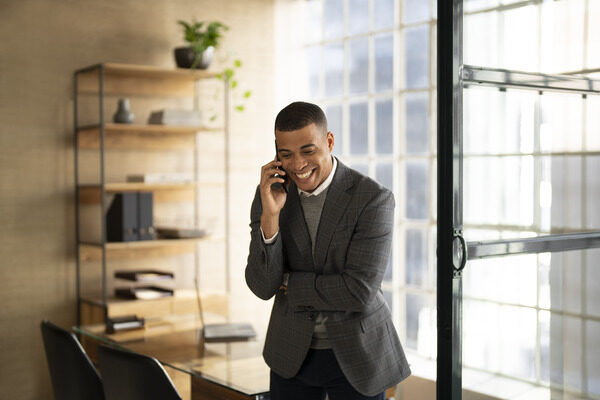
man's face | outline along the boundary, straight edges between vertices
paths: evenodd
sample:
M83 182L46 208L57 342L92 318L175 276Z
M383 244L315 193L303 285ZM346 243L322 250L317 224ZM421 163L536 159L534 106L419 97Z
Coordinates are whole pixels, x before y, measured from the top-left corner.
M312 192L326 179L331 171L333 164L331 154L334 144L334 137L332 132L328 132L324 135L323 128L318 127L313 123L305 127L294 131L280 131L276 130L275 134L279 157L282 163L282 166L291 180L295 182L298 188L307 192Z

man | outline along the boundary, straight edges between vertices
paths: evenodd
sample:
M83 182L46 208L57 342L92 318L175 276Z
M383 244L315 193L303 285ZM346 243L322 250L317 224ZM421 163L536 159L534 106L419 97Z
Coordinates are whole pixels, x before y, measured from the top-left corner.
M410 370L391 319L391 314L381 293L381 284L390 254L392 239L394 208L393 194L374 181L347 167L331 155L335 135L327 130L327 120L322 110L312 103L294 102L280 111L275 120L275 131L277 158L262 167L260 184L251 208L251 243L245 275L248 286L261 299L275 298L263 353L266 362L271 368L271 400L324 399L326 392L331 400L384 399L384 392L410 375Z

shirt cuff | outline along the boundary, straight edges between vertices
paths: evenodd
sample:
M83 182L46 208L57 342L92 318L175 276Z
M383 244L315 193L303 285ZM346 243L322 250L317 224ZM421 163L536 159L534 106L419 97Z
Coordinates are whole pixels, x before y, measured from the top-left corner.
M277 232L270 238L269 239L265 238L264 231L263 233L262 227L260 228L261 232L262 238L265 244L270 244L274 243L278 235L278 232Z

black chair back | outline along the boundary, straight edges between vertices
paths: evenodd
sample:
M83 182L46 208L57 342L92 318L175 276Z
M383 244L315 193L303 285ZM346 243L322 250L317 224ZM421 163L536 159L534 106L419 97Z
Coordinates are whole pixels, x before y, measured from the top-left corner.
M162 366L155 358L139 354L101 345L98 349L99 364L107 400L182 400L171 380Z
M45 351L52 382L55 400L79 400L83 399L98 400L104 400L103 386L99 375L74 334L47 321L41 321L41 329Z

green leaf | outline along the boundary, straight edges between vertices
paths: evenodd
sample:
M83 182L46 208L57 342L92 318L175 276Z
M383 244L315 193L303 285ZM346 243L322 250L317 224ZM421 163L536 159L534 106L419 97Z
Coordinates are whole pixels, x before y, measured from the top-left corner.
M217 73L216 75L217 79L221 79L219 80L223 79L223 75L221 73Z
M226 68L224 71L224 75L225 75L227 79L231 79L233 77L234 73L233 69L229 68Z
M237 59L234 61L234 65L237 69L238 68L242 66L242 64L241 60Z
M244 109L245 109L243 105L239 105L235 107L236 110L240 112L244 111Z
M249 90L247 91L245 91L243 95L244 98L250 98L251 94L251 91Z
M236 80L232 80L231 83L231 88L234 89L237 87L238 83Z
M214 114L210 117L210 121L213 122L216 118L216 114Z

